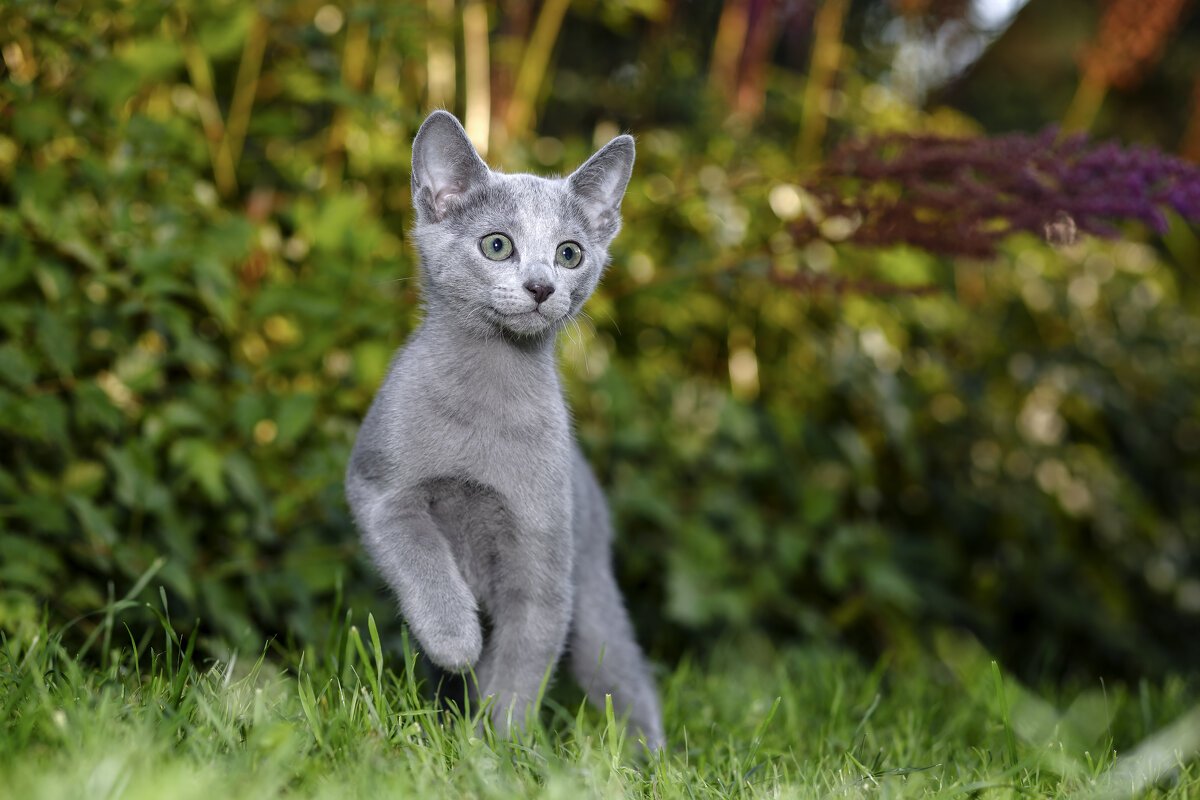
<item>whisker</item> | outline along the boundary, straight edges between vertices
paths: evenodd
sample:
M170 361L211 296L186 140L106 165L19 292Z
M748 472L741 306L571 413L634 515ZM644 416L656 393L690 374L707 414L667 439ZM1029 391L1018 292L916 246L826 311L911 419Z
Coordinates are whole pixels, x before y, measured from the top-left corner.
M587 349L585 345L585 335L577 318L571 319L576 331L579 335L579 339L577 347L582 356L585 366L585 370L590 377L591 373L590 364L588 357Z
M619 336L621 333L619 325L610 312L606 311L605 310L604 314L613 325Z
M558 325L558 330L564 333L572 345L577 349L579 348L579 344L572 333L570 325L575 321L569 318L566 322L560 321Z
M590 314L586 312L581 312L580 315L587 323L592 335L597 335L598 331Z

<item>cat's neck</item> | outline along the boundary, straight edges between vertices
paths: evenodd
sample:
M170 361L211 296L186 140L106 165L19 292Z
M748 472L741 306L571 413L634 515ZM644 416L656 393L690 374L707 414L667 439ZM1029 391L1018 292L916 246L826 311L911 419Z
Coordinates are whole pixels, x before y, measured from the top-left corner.
M536 337L518 337L510 333L494 332L485 335L477 329L466 328L452 316L426 308L425 315L411 341L435 359L439 369L451 374L464 383L482 383L492 385L503 383L557 385L557 372L555 356L555 337L550 333Z

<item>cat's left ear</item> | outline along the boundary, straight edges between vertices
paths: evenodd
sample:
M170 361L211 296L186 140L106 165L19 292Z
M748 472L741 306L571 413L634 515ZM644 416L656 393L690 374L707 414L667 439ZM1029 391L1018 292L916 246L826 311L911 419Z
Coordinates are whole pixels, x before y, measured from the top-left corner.
M569 176L568 181L572 191L580 200L590 228L599 236L611 241L620 228L620 204L632 172L635 155L634 139L628 135L621 135L612 140Z
M416 135L413 145L412 174L412 197L418 215L440 220L473 189L487 183L489 170L480 157L457 119L449 112L438 110L430 114Z

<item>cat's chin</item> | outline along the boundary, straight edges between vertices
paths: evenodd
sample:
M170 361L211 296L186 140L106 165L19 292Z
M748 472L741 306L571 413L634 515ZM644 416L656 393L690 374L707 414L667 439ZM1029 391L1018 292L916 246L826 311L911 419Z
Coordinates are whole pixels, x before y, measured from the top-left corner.
M538 337L554 330L558 322L557 318L553 319L535 309L528 312L504 313L494 309L489 309L493 323L506 332L524 337Z

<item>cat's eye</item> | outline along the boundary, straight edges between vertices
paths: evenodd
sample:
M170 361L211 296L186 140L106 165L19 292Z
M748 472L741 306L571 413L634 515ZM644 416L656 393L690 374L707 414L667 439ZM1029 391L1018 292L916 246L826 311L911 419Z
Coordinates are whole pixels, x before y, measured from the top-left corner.
M512 255L514 248L512 242L506 235L499 233L494 233L484 236L480 241L480 248L482 253L491 260L500 261L508 259Z
M569 241L559 244L556 255L556 263L560 266L571 269L578 267L581 262L583 253L581 247L577 242Z

